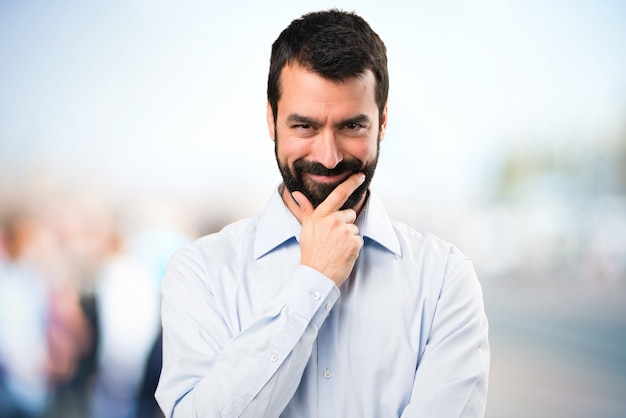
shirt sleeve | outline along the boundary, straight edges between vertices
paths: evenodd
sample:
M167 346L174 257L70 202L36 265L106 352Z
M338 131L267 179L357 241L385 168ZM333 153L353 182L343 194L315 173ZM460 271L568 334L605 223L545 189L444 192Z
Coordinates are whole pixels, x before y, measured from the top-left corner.
M417 368L410 402L401 415L403 418L420 417L456 418L463 417L484 417L486 401L490 358L488 338L488 324L483 305L482 291L471 262L459 253L453 254L446 269L429 337Z
M295 392L307 363L319 328L327 316L327 309L333 306L340 295L333 282L315 270L302 266L297 267L260 316L238 334L233 335L221 310L221 306L204 277L204 270L188 253L180 252L173 259L162 284L163 364L160 381L155 395L166 417L238 417L279 416Z

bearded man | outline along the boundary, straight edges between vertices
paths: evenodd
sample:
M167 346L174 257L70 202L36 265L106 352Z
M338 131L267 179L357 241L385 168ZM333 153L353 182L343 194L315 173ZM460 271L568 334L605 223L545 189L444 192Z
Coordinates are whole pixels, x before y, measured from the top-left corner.
M163 368L156 396L166 417L484 417L489 365L488 325L484 310L481 289L470 260L450 244L390 219L370 186L387 126L389 81L385 45L365 20L353 13L332 10L307 14L289 24L273 44L268 81L267 123L283 181L263 211L256 216L238 221L177 251L162 284Z

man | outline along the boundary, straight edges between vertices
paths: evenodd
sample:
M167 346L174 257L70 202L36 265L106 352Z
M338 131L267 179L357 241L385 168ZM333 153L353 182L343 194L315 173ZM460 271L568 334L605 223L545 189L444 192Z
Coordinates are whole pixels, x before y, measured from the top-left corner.
M164 363L156 397L167 417L476 417L484 415L489 359L486 321L480 287L470 261L451 245L389 219L377 197L369 189L387 124L388 75L385 44L363 19L354 14L333 10L308 14L292 22L273 44L268 85L267 120L283 182L261 214L235 223L184 248L174 256L163 283Z

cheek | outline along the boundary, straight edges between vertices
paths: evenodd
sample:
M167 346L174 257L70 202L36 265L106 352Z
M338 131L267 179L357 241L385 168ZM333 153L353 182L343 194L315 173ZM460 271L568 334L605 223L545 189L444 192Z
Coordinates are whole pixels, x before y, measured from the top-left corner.
M309 150L309 146L306 141L290 139L288 138L285 139L281 138L277 143L277 154L280 161L287 162L290 166L295 161L299 159L304 158L308 155Z
M368 141L367 142L358 144L354 144L348 152L352 156L364 162L369 162L375 159L377 154L377 146L376 142Z

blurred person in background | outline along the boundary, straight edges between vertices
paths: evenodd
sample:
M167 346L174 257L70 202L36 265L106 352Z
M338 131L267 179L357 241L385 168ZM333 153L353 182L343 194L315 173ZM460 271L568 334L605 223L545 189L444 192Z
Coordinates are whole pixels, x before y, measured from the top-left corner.
M489 367L488 325L483 306L481 289L470 260L450 244L389 219L381 203L369 187L388 120L388 75L385 45L365 21L355 14L335 10L308 14L292 22L273 43L268 84L267 121L283 181L261 214L235 223L176 252L162 284L163 368L156 396L166 417L392 417L479 417L484 415Z
M81 311L76 293L51 279L55 275L44 262L55 246L55 235L41 216L24 209L7 214L3 224L3 247L7 257L0 267L0 417L40 417L49 410L56 390L74 377L78 363L90 344L90 329Z
M191 240L189 232L177 223L177 215L169 213L164 215L167 210L159 210L154 203L140 216L142 225L135 225L133 221L119 221L111 228L108 251L96 281L95 296L99 335L97 351L97 368L90 409L92 418L151 418L161 415L154 397L154 388L147 397L143 392L143 387L155 386L161 366L160 352L153 349L159 343L161 334L159 309L160 305L159 287L168 262L174 251ZM145 220L156 213L161 213L154 220ZM134 217L129 214L125 214L129 219ZM135 208L139 213L143 210Z
M49 307L47 295L47 286L41 272L27 261L27 253L37 233L37 225L25 215L11 214L4 223L3 234L4 247L6 252L6 261L0 268L0 417L42 417L46 410L50 395L47 368L48 364L47 325L49 318Z
M159 304L153 278L147 268L129 252L122 232L116 231L111 237L109 258L104 262L96 283L95 296L99 335L98 339L96 376L92 396L90 409L92 418L129 418L133 416L136 406L137 396L146 358L159 327L158 318Z

